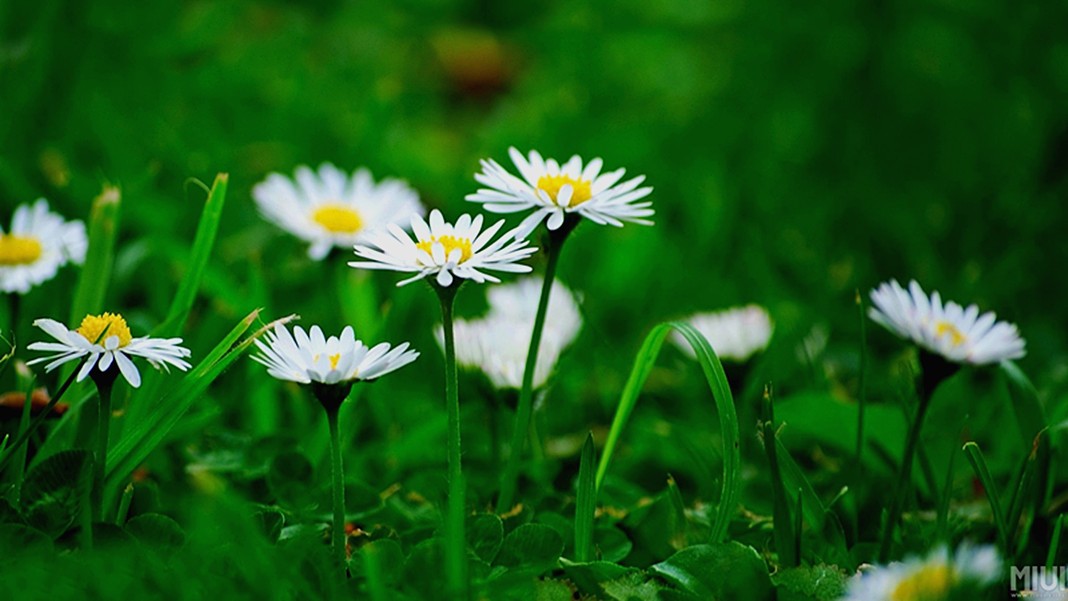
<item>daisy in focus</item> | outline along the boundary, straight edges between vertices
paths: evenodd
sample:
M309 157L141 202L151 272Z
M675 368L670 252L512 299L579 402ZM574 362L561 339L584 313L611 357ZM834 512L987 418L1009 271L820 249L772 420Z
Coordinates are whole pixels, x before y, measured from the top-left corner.
M907 292L896 280L884 283L870 293L873 306L869 311L870 318L902 338L909 339L924 349L941 356L951 362L981 365L1019 358L1025 356L1025 343L1014 324L997 321L994 312L981 313L975 304L965 308L954 302L943 303L938 292L927 295L916 281L911 281Z
M536 278L528 278L513 284L491 288L488 293L490 311L485 317L472 320L458 320L454 323L457 361L459 366L484 373L494 387L500 390L517 390L521 388L541 284ZM537 389L546 385L561 355L577 336L582 323L575 295L557 280L553 285L553 292L534 373L533 387ZM443 342L443 328L438 326L435 333L440 346Z
M88 244L84 222L75 220L67 221L61 216L49 210L48 202L44 199L39 199L31 205L21 205L15 210L9 231L5 234L0 228L0 292L24 294L32 288L54 277L60 268L70 262L80 265L84 261Z
M433 210L428 221L416 214L411 215L410 222L415 239L397 225L391 223L386 230L369 234L366 244L355 244L355 255L367 260L350 262L350 267L408 272L416 275L398 283L398 287L431 276L439 287L448 288L457 279L468 279L480 283L501 281L487 271L518 273L530 272L532 268L517 262L531 256L537 249L528 245L527 241L509 233L491 241L504 224L502 220L483 230L483 216L462 215L454 224L446 223L439 210Z
M316 325L306 331L299 326L294 327L292 333L282 325L278 325L266 335L266 342L259 340L254 341L261 353L251 358L267 367L269 374L275 378L304 384L350 384L356 381L370 381L396 370L416 360L420 353L408 349L408 342L392 347L386 342L370 347L356 339L352 326L345 327L339 336L325 337L320 327Z
M98 316L89 315L84 318L78 328L71 330L59 322L51 319L37 319L33 323L57 342L36 342L29 345L29 350L53 353L53 355L32 360L29 365L46 362L45 368L47 373L68 362L87 359L78 372L76 380L81 381L94 373L115 376L114 368L136 389L141 383L141 375L131 358L138 357L146 359L156 369L166 369L171 365L185 372L191 365L184 359L191 356L190 350L179 345L183 340L177 337L168 339L145 337L134 338L123 317L118 314L104 313Z
M955 598L950 596L966 591L974 591L997 581L1002 573L1002 566L997 552L993 546L972 546L965 544L960 547L952 557L945 547L938 547L925 558L912 558L905 561L884 566L876 566L857 575L850 581L847 593L842 601L940 601Z
M562 226L566 215L574 213L598 224L621 227L625 222L647 225L653 225L647 218L655 214L649 201L638 202L652 192L652 187L639 187L646 177L640 176L619 183L626 172L623 168L602 174L603 162L599 157L585 163L577 154L562 165L553 159L545 159L533 149L526 158L513 146L508 153L521 177L513 175L493 159L481 160L482 172L475 175L475 180L487 187L465 197L469 201L482 203L486 210L497 213L511 213L534 209L534 213L527 217L516 230L517 237L526 237L545 219L549 230L557 230Z
M376 184L366 168L358 169L350 176L330 163L324 163L317 172L306 166L297 167L294 179L273 172L262 182L253 187L252 194L262 215L280 228L310 243L308 254L313 260L323 260L333 247L348 247L365 241L368 234L392 224L400 226L406 225L413 214L423 215L424 210L414 189L402 180L387 178Z
M720 311L693 315L686 320L706 338L719 358L725 361L743 362L767 347L773 331L773 325L767 310L758 305L752 304L746 306L727 309ZM684 352L691 357L696 357L692 348L681 334L673 332L671 340Z

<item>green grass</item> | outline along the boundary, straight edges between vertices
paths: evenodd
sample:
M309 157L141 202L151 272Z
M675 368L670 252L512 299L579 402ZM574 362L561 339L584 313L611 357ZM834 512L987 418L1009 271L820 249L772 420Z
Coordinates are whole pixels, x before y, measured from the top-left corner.
M583 329L534 407L540 457L523 461L513 511L495 513L502 468L489 421L507 441L515 399L489 393L481 376L461 373L459 383L466 509L467 570L477 599L554 599L839 598L842 581L874 558L901 460L918 363L914 350L863 317L867 291L886 278L915 279L949 299L977 304L1020 326L1029 354L995 368L963 368L932 395L892 556L923 554L941 541L995 543L1014 566L1057 564L1068 469L1062 460L1068 417L1068 324L1057 266L1067 264L1068 105L1067 7L1050 2L1022 7L1006 2L837 4L792 8L773 2L612 2L519 4L416 0L394 3L207 1L133 4L103 2L0 3L0 140L0 228L17 205L45 196L56 211L87 223L89 257L21 297L16 324L0 302L2 346L0 394L27 390L18 365L37 356L25 346L44 337L31 321L46 316L75 326L88 312L121 311L137 335L180 336L193 353L191 372L159 373L141 362L142 389L116 385L106 484L109 525L93 530L93 553L77 549L95 400L87 382L63 390L64 416L0 413L0 588L23 596L226 598L440 598L447 428L441 356L432 333L440 309L423 285L395 288L391 275L350 271L340 250L321 263L308 260L305 246L258 216L250 189L268 174L326 162L408 180L426 204L452 217L479 209L466 201L480 157L506 160L509 145L565 158L575 152L647 177L656 211L655 227L577 228L560 262L558 277L582 296ZM423 356L404 371L354 392L341 411L351 578L339 583L324 536L331 518L327 429L319 408L298 387L273 380L247 354L268 323L294 315L334 333L350 322L365 341L409 341ZM770 347L745 365L721 364L708 342L679 322L686 314L752 302L767 306L776 324ZM456 300L458 319L482 313L485 290L471 284ZM37 383L56 395L72 370L33 370ZM698 359L663 343L680 331ZM797 351L815 330L827 338L812 354ZM773 414L762 415L760 391L774 388ZM539 275L547 266L541 253L529 261Z

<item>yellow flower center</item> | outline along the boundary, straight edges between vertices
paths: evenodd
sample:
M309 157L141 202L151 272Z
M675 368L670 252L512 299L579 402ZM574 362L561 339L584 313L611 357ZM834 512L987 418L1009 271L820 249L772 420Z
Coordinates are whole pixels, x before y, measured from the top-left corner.
M472 243L470 239L464 238L460 238L449 235L438 237L432 237L428 240L419 241L416 246L427 253L432 255L432 248L435 243L441 243L444 248L446 257L450 255L454 249L460 249L461 253L460 263L470 259L472 255Z
M950 323L945 321L940 321L936 327L936 336L940 338L949 335L953 346L959 346L965 342L965 337L957 327Z
M131 341L132 336L125 320L121 315L106 312L99 316L87 315L82 321L76 331L91 343L103 344L106 339L112 336L118 336L119 342L119 347L124 347Z
M355 233L362 228L363 222L359 214L351 208L340 204L324 204L315 210L311 218L328 231L334 233Z
M32 264L42 255L42 246L36 238L0 234L0 266L14 266Z
M328 358L329 360L331 369L336 369L341 356L340 352L329 356Z
M569 206L576 206L591 199L592 195L591 190L591 182L580 179L574 179L569 176L560 174L562 175L544 175L538 179L537 188L546 192L557 205L561 206L558 200L558 195L561 188L566 184L570 184L573 191Z
M901 580L890 595L891 601L940 601L947 597L956 579L956 574L949 565L927 565Z

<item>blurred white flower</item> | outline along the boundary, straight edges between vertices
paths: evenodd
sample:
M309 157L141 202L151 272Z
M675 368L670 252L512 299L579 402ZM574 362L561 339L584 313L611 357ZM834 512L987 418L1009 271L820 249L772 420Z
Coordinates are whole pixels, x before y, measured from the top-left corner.
M626 222L647 225L653 225L647 218L655 214L650 202L636 202L653 192L651 187L638 187L644 180L645 176L639 176L618 184L625 172L623 168L607 173L601 173L603 162L599 157L585 163L577 154L561 166L555 159L545 159L533 149L526 158L514 147L509 149L509 156L522 177L515 176L492 159L481 160L483 171L475 175L476 181L487 187L465 197L469 201L482 203L486 210L497 213L511 213L535 209L516 230L517 237L526 237L545 219L550 230L560 229L566 214L575 213L598 224L621 227Z
M66 221L59 215L50 211L46 199L38 199L33 205L19 205L14 212L10 229L6 234L0 228L0 291L10 293L26 293L33 287L53 278L61 266L69 262L80 264L84 261L88 244L84 223L78 220Z
M993 311L981 314L976 304L965 308L954 302L943 304L938 292L933 292L929 298L916 281L911 281L907 292L896 280L884 283L870 293L873 306L869 311L870 318L898 335L912 341L925 349L953 362L981 365L1025 356L1025 343L1014 324L998 322Z
M989 545L975 546L963 544L952 557L946 547L939 547L924 558L910 558L903 562L897 562L884 566L875 566L863 571L851 579L847 593L842 601L940 601L950 599L953 592L963 585L984 586L999 580L1002 574L1002 563L995 548Z
M753 304L741 307L736 307L714 312L697 314L685 319L707 339L719 358L724 361L743 362L756 353L766 348L772 335L773 327L769 314L763 307ZM694 351L682 335L673 331L672 341L687 354L694 358Z
M521 386L542 282L536 278L526 278L513 284L491 288L488 292L489 312L485 317L472 320L455 320L454 327L457 362L463 368L484 372L494 388L518 390ZM533 380L534 389L545 386L562 353L575 339L582 325L582 321L575 295L561 283L555 280L548 309ZM440 325L435 329L439 345L443 345L443 331Z
M323 260L333 247L348 247L366 241L368 233L385 228L389 224L405 227L413 214L423 215L424 210L414 189L402 180L387 178L376 184L367 168L360 168L350 176L331 164L325 162L316 172L306 166L297 167L294 180L277 173L272 173L262 182L253 187L252 194L262 215L280 228L310 243L309 256L315 260Z
M135 388L140 386L141 380L140 373L130 357L146 358L153 367L166 370L169 364L183 371L188 370L191 365L183 359L192 355L188 348L180 346L181 338L166 339L146 337L133 338L124 318L120 314L104 313L98 316L87 315L76 330L70 330L60 322L50 319L36 319L33 324L59 342L36 342L29 345L28 350L57 353L51 356L31 360L30 365L48 361L45 369L49 372L63 364L88 357L77 375L77 381L82 381L96 368L101 372L106 372L116 366L123 377Z
M326 338L319 326L315 325L307 332L299 326L294 327L292 334L282 325L277 325L266 334L266 342L259 340L254 341L261 353L253 356L254 360L266 366L270 375L278 379L305 384L315 383L330 384L373 380L407 365L419 357L419 353L408 349L408 342L403 343L391 349L391 344L383 342L373 347L369 347L355 338L352 326L346 326L339 337L333 336Z
M350 266L355 268L388 270L415 273L414 277L398 282L399 286L434 275L437 286L450 287L455 278L468 279L480 283L501 281L485 271L521 273L529 272L532 268L517 262L531 256L537 249L528 245L527 241L507 234L492 242L491 240L504 224L502 220L482 231L483 216L462 215L453 225L445 222L439 210L430 213L429 223L417 215L411 215L411 225L415 239L395 224L390 224L386 230L369 234L366 244L356 244L355 255L368 260L349 262Z

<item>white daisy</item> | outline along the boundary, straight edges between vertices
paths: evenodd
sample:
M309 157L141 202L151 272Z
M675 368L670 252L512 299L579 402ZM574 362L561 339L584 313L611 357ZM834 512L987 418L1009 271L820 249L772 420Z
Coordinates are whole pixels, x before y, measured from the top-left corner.
M965 308L954 302L943 304L938 292L934 292L929 298L916 281L910 281L908 292L895 280L881 284L870 294L873 305L868 314L873 320L900 336L911 340L923 348L939 355L952 362L982 365L1025 356L1025 343L1014 324L997 321L993 311L981 314L976 304Z
M686 321L695 327L708 341L720 359L727 361L743 362L756 353L766 348L773 332L773 325L767 310L758 305L751 304L743 307L737 307L710 313L702 313L691 316ZM681 334L674 332L671 340L681 349L691 357L695 356L693 349Z
M520 390L536 312L541 283L536 278L528 278L514 284L491 288L488 293L490 309L486 317L472 320L455 320L454 325L457 363L464 368L483 372L495 388ZM559 281L553 283L553 289L534 373L533 386L538 389L544 387L564 350L575 340L582 322L575 296ZM440 325L436 329L437 340L443 347L443 331Z
M46 200L41 198L32 205L21 205L15 210L10 230L5 234L0 228L0 291L10 293L24 293L55 276L59 268L69 262L80 264L84 261L88 245L85 226L80 220L65 221L62 216L50 211Z
M516 262L528 257L536 251L526 240L507 234L490 243L490 239L504 226L502 220L482 231L483 216L462 215L454 225L445 222L440 211L435 209L430 215L429 223L416 213L411 216L411 225L415 239L395 224L389 224L386 230L369 234L367 245L359 244L355 245L355 255L368 260L348 263L353 268L377 269L416 273L414 277L398 282L399 286L433 275L438 285L444 287L451 286L455 278L469 279L479 283L501 281L484 271L523 273L531 271L530 267Z
M272 331L267 333L265 342L258 340L254 341L262 354L253 356L254 360L266 366L270 375L278 379L305 384L315 383L333 384L373 380L411 363L420 355L417 351L409 350L407 341L392 348L390 344L383 342L371 348L355 338L353 328L347 325L339 337L333 336L326 338L318 325L312 326L308 332L299 326L294 327L292 334L283 325L277 325Z
M406 225L413 214L423 214L424 210L414 189L402 180L387 178L376 184L368 170L362 167L349 176L331 164L325 162L316 172L306 166L297 167L294 180L277 173L272 173L262 182L253 187L252 194L263 216L281 228L311 244L308 252L311 259L322 260L333 247L347 247L366 241L367 234L391 224Z
M130 357L146 358L153 367L166 370L169 364L183 371L188 370L191 365L183 359L191 355L190 349L180 346L182 339L178 338L165 339L145 337L133 338L124 318L119 314L104 313L98 316L87 315L76 330L71 330L59 322L51 319L36 319L33 324L59 342L36 342L28 345L29 350L57 353L51 356L31 360L30 365L48 361L45 369L49 372L65 363L88 357L77 375L77 381L83 381L96 367L101 374L116 366L124 378L135 388L140 386L141 380L140 373Z
M1001 561L993 545L973 546L965 544L960 547L952 557L946 547L938 547L925 558L911 558L903 562L882 566L875 566L860 573L851 580L844 601L940 601L950 599L952 594L963 586L985 586L998 580L1002 572Z
M526 237L547 217L547 226L551 231L560 228L567 214L575 213L601 225L622 226L624 222L653 225L647 218L655 214L649 201L637 202L652 192L652 187L638 187L646 179L642 175L618 184L626 171L622 168L606 173L601 172L603 161L598 157L586 163L576 155L562 165L553 159L545 159L536 151L531 151L526 158L513 146L508 152L521 177L512 174L492 159L481 160L482 172L475 175L477 182L488 187L466 196L466 200L482 203L488 212L511 213L532 209L536 210L523 221L516 231L517 237Z

